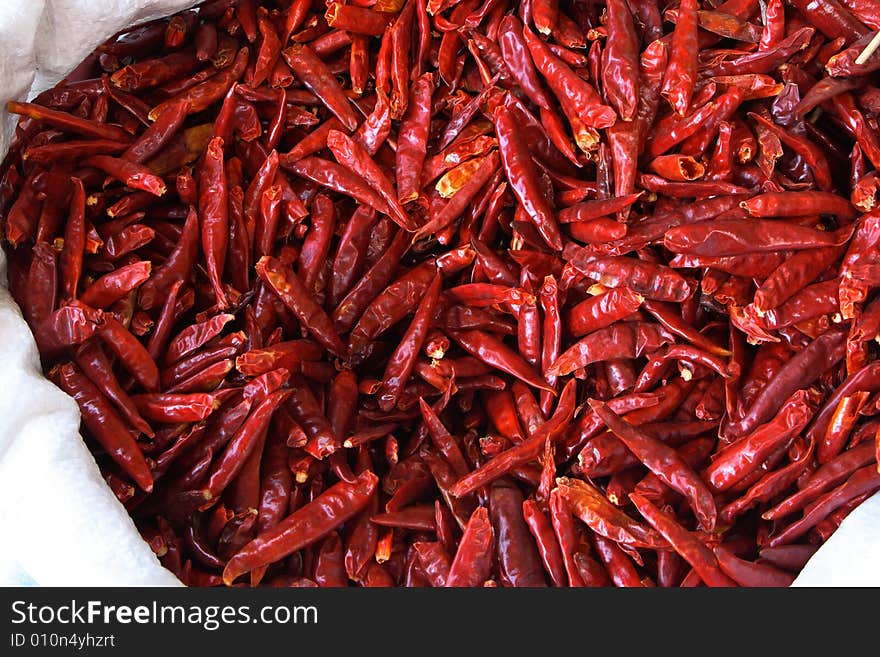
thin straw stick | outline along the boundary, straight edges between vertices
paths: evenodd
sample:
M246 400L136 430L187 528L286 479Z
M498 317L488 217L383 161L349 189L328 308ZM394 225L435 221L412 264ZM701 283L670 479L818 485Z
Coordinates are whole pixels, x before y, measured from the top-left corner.
M880 46L880 29L878 31L862 52L858 56L855 61L855 65L862 65L869 59Z

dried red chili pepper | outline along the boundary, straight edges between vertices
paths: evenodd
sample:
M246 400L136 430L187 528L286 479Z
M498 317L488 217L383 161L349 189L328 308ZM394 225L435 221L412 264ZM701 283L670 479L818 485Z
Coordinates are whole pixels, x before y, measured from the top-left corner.
M153 488L153 478L145 458L139 447L119 416L99 390L71 362L59 366L50 373L50 378L77 401L85 425L106 451L137 484L143 490L149 493Z
M377 483L377 477L369 471L360 475L354 484L340 482L329 488L315 499L294 512L273 528L259 535L238 552L226 565L223 572L224 582L230 584L239 576L261 566L268 564L318 540L332 531L361 509L372 495Z
M636 456L650 470L665 483L679 492L687 499L702 526L710 531L714 528L717 515L714 500L710 491L697 474L680 458L676 452L648 434L625 422L604 404L596 400L590 400L590 406L608 427Z
M679 4L676 24L671 43L669 64L664 77L662 92L677 113L682 116L686 115L690 106L697 75L698 55L698 2L694 0L685 0Z

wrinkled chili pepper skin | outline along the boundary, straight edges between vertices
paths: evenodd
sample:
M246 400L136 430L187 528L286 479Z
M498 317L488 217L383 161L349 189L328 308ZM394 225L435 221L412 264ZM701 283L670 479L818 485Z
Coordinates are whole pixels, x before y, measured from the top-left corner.
M281 52L293 72L325 105L348 130L354 130L358 124L357 118L343 91L327 67L306 44L295 44Z
M785 403L772 421L719 452L707 470L707 481L717 490L725 490L736 483L751 470L757 467L780 443L784 443L805 427L812 415L809 396L798 392Z
M680 458L676 452L651 436L627 424L604 404L592 399L590 403L592 409L606 424L651 471L671 487L679 491L689 502L702 526L708 530L713 530L717 517L715 503L710 491L697 474Z
M636 116L640 96L638 63L638 41L632 15L626 1L610 0L607 4L608 24L608 41L604 52L605 62L602 73L602 80L606 95L612 106L617 110L623 121L632 121Z
M228 206L226 177L223 162L223 141L219 137L210 142L205 154L199 179L199 214L201 223L202 247L206 257L209 275L216 300L220 307L225 307L228 303L221 282L221 276L226 256L228 235Z
M519 131L516 119L508 109L502 106L497 109L494 118L499 140L499 148L507 175L515 194L547 244L555 250L561 250L562 242L557 223L540 187L540 182L529 162L526 143Z
M630 497L640 512L652 526L666 538L682 558L689 562L707 585L724 587L735 586L733 580L723 573L712 551L690 533L662 511L658 509L646 499L637 493L633 493Z
M396 406L406 381L410 377L415 361L416 355L421 349L425 339L439 299L442 279L438 272L427 289L424 296L417 309L410 325L388 362L383 377L383 382L377 394L379 407L387 411Z
M230 584L239 576L263 565L268 564L322 538L360 510L367 502L377 485L377 478L369 471L359 476L355 484L340 482L329 488L316 498L290 515L272 529L258 536L238 552L226 565L223 572L224 582Z
M491 565L494 542L494 533L485 507L478 507L468 521L445 583L446 587L475 587L482 586L491 571Z
M555 0L391 0L317 3L215 0L110 38L54 88L6 107L20 118L0 171L0 212L9 288L35 338L43 371L78 403L85 439L115 497L127 507L164 567L190 586L787 586L851 511L879 489L880 185L874 168L880 163L877 10L868 0L780 0L559 2Z
M567 583L567 576L558 542L553 532L553 528L550 520L538 506L534 500L525 500L523 504L523 516L535 540L545 570L549 575L555 587L564 587Z
M682 116L686 115L690 105L697 74L698 32L698 20L697 15L698 3L694 0L685 0L679 5L678 18L672 38L669 64L664 77L662 92L677 113Z
M522 35L522 25L514 14L506 14L499 26L499 44L503 58L511 74L517 81L522 89L537 106L550 110L551 105L543 88Z
M408 203L418 198L419 194L418 188L427 149L430 116L431 98L434 87L433 77L428 73L414 80L410 92L411 97L402 122L395 162L397 173L397 193L400 203Z
M316 304L298 278L293 272L285 268L280 262L269 256L264 256L257 264L257 273L275 292L281 299L309 330L317 340L339 356L345 355L346 349L337 334L325 312Z

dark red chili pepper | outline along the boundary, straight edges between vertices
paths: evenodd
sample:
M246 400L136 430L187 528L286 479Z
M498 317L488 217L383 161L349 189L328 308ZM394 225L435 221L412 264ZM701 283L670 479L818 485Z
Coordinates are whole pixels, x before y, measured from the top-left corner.
M230 584L239 576L261 566L269 564L318 540L332 531L364 507L378 484L376 476L368 471L360 475L354 484L340 482L329 488L319 496L290 515L273 528L259 535L234 555L226 565L223 572L224 582Z
M657 508L638 493L633 493L630 497L640 512L651 525L668 540L678 554L687 561L699 574L701 578L710 586L734 586L735 584L720 568L717 560L711 550L696 537L680 525L667 514Z
M360 144L343 133L332 129L327 135L327 146L333 153L339 163L359 173L362 178L378 193L391 211L390 217L400 226L406 230L414 230L409 218L398 201L397 195L391 182Z
M226 177L223 160L223 139L215 138L209 143L200 169L199 182L199 213L201 224L202 247L206 258L209 276L218 306L225 307L228 303L221 282L228 242L228 209Z
M756 587L788 587L794 579L793 575L766 564L748 562L736 556L731 549L723 545L714 547L714 553L723 572L741 586Z
M256 265L257 273L291 311L295 313L305 327L311 332L315 339L336 354L342 356L346 353L346 349L337 334L328 316L315 302L310 294L292 271L274 258L265 255Z
M805 427L812 415L810 395L804 391L798 391L784 403L772 421L763 425L719 452L706 471L706 479L715 490L726 490L735 484L747 474L759 467L770 454L781 445L789 443L797 433Z
M99 390L71 363L66 363L52 370L50 377L66 392L74 398L79 406L84 425L94 437L127 474L132 477L141 489L149 493L153 488L153 478L143 454L129 431L119 416Z

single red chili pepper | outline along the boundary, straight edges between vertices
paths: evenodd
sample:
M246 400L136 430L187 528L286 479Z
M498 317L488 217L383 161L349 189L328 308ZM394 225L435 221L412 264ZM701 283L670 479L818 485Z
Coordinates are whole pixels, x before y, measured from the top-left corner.
M348 130L352 131L358 126L358 120L343 91L324 62L322 62L306 44L297 43L282 51L282 55L293 72L324 104Z
M592 332L563 352L545 372L547 376L564 376L591 363L609 358L637 358L645 353L654 351L665 343L674 342L674 336L661 327L643 322L618 322L609 326Z
M629 557L615 543L596 533L593 537L593 544L598 554L616 587L638 587L643 586L642 580L639 576Z
M533 500L524 500L522 509L523 515L537 546L545 570L549 574L554 586L560 587L567 586L568 578L559 545L554 533L551 521Z
M601 99L593 88L553 54L549 49L526 25L523 29L523 35L535 65L561 104L564 112L571 122L573 116L579 117L588 128L608 128L614 123L615 117L613 109L601 103Z
M797 390L809 385L814 381L826 370L842 358L845 345L845 336L842 330L832 328L814 340L786 363L761 390L748 409L741 420L731 425L732 434L740 436L754 429L759 425L773 417L782 405L783 401Z
M735 586L735 582L722 572L717 560L711 550L692 534L685 529L667 514L656 507L638 493L632 493L631 499L640 512L651 525L666 538L681 557L688 561L707 585L712 586Z
M680 226L669 230L664 239L664 245L675 252L714 256L737 255L746 253L789 249L796 250L838 246L847 239L837 234L831 234L815 229L772 220L756 219L747 221L717 219L694 225Z
M130 136L126 131L117 126L93 121L75 116L66 112L55 110L30 103L24 103L10 100L5 107L10 114L16 114L27 117L35 121L46 123L61 130L75 133L88 138L106 140L127 143L131 141Z
M496 338L487 333L476 331L453 332L449 335L466 351L475 357L490 365L510 374L528 384L534 387L551 392L555 392L533 369L530 365Z
M337 355L342 356L346 353L346 349L335 330L328 316L313 299L295 274L276 259L265 255L256 265L257 274L276 294L291 311L295 313L304 326L310 331L317 341Z
M567 327L573 336L578 337L583 336L610 325L635 313L644 301L642 296L626 288L614 288L580 302L571 309Z
M139 413L132 399L122 388L113 373L112 366L104 351L98 343L93 341L87 341L80 345L77 349L74 357L77 365L88 378L114 403L121 414L131 425L135 429L151 438L156 435L150 426Z
M778 308L769 310L763 315L764 324L770 329L777 329L796 324L800 324L810 319L828 314L836 314L839 309L838 286L837 281L831 281L807 286Z
M526 142L519 131L516 119L508 109L502 106L497 109L494 116L496 129L499 139L499 147L507 176L511 184L511 188L548 245L555 250L560 250L562 246L561 238L556 220L545 198L535 171L527 160Z
M201 222L202 249L205 254L209 277L218 306L225 307L228 303L221 281L228 245L228 203L226 177L223 162L223 140L215 137L208 145L199 173L199 214Z
M478 507L471 516L466 526L457 551L450 567L445 583L446 587L474 587L481 586L489 576L491 570L493 549L495 540L493 531L486 507Z
M272 415L276 410L290 395L290 391L282 390L271 394L258 405L254 409L228 442L222 455L214 464L199 495L210 505L214 503L219 496L241 471L256 446L264 441Z
M226 314L218 314L202 322L191 325L181 331L170 341L165 352L164 365L171 365L196 351L219 334L228 323L234 319L234 315Z
M418 198L421 175L426 153L430 118L431 98L434 88L433 75L425 74L414 81L409 92L410 99L406 106L406 110L398 137L398 144L395 163L397 191L397 197L403 205Z
M789 587L794 579L793 575L766 564L748 562L736 556L731 549L722 544L714 548L714 553L723 572L741 586L756 587Z
M198 216L194 209L190 209L186 219L181 237L175 248L162 265L154 270L150 278L140 287L138 301L140 306L147 310L157 307L175 280L188 278L193 269L198 251L199 235Z
M47 166L59 161L78 159L94 155L115 155L125 152L130 146L126 142L98 139L84 141L73 140L61 143L54 142L40 146L27 146L22 155L22 159L32 164Z
M390 217L403 229L413 231L414 227L398 201L398 197L391 182L372 159L369 154L360 144L343 133L336 130L330 130L327 136L327 146L333 153L339 163L359 173L362 178L370 185L383 200L391 211Z
M365 472L359 476L356 484L338 483L329 488L315 499L290 515L272 529L259 535L239 551L227 564L223 573L224 581L228 586L239 576L261 566L270 564L321 538L346 521L366 505L376 487L377 477L370 472Z
M662 92L677 113L682 116L686 115L690 106L697 75L698 61L698 13L699 6L696 0L684 0L678 7L677 20L671 43L669 65L664 76Z
M495 536L502 581L509 586L520 587L542 587L546 585L539 556L523 516L523 496L512 483L499 480L490 487L489 498L489 512Z
M134 396L131 398L141 415L147 419L159 422L197 422L203 420L217 408L218 403L213 395L202 393L183 394L179 393L147 393Z
M82 275L86 235L85 220L85 206L86 202L84 188L81 180L77 178L72 178L73 190L71 197L69 214L64 234L64 244L61 251L59 261L62 290L68 297L76 299L78 291L78 283Z
M865 36L868 32L867 28L852 16L849 11L836 0L831 0L821 3L811 2L807 0L794 0L792 3L807 20L829 38L834 39L838 37L842 37L849 40L853 37Z
M540 107L548 110L552 107L543 88L523 37L522 23L512 14L508 14L502 19L499 29L499 46L508 71L531 100Z
M382 384L377 394L379 407L387 411L396 406L402 392L404 384L411 374L416 358L422 347L439 299L442 279L438 272L426 291L406 332L401 339L396 349L389 359L384 372Z
M149 127L142 133L140 137L130 144L122 154L120 158L137 163L143 163L158 153L167 142L180 130L186 117L188 108L185 99L170 103Z
M159 370L149 353L133 335L120 323L110 315L105 315L103 324L99 331L99 335L105 343L119 358L124 367L131 373L146 390L151 391L157 390L159 386Z
M186 76L193 72L199 65L199 61L192 50L185 49L177 52L173 52L158 58L136 61L120 68L110 76L110 81L113 86L119 89L130 92L136 92L149 87L154 87Z
M812 416L813 406L810 394L805 391L798 391L786 400L772 421L763 425L719 452L706 471L706 480L716 490L726 490L760 465L770 453L782 445L790 442L806 425Z
M333 162L314 157L307 157L291 164L283 163L281 164L297 175L340 193L350 196L357 201L369 206L386 215L389 211L386 204L376 192L361 178L347 169Z
M444 587L449 576L452 560L443 546L435 542L431 543L420 541L413 543L421 569L428 583L434 587Z
M608 18L607 24L608 36L606 47L604 51L605 65L602 71L602 86L608 100L620 115L623 121L633 121L637 114L640 94L639 75L639 46L632 15L626 3L618 0L610 0L606 6ZM675 40L675 36L672 44L675 51Z
M557 495L564 500L573 514L579 518L595 532L617 543L637 547L650 547L656 549L668 546L660 534L640 524L615 507L599 492L589 484L579 480L559 478L553 495Z
M281 206L283 191L280 186L272 185L264 190L260 198L259 211L253 233L253 244L255 248L255 255L260 256L270 253L278 234L278 228L280 220Z
M616 436L621 439L643 464L665 483L679 492L687 499L695 514L703 527L709 531L714 528L717 515L714 500L710 491L695 472L680 458L676 452L648 434L625 422L603 403L596 400L590 400L590 406Z
M343 553L341 540L336 532L331 532L323 541L315 559L314 580L320 587L344 587L348 585L348 581L343 562Z
M562 554L562 560L565 568L566 580L569 587L585 587L586 583L575 559L580 540L571 512L565 499L559 494L558 490L554 490L551 494L549 502L550 518L555 536Z
M607 287L627 287L649 300L682 302L691 294L691 286L685 278L673 270L665 266L624 256L596 257L586 250L572 250L574 256L568 258L568 262L578 271ZM673 233L674 229L666 233Z

